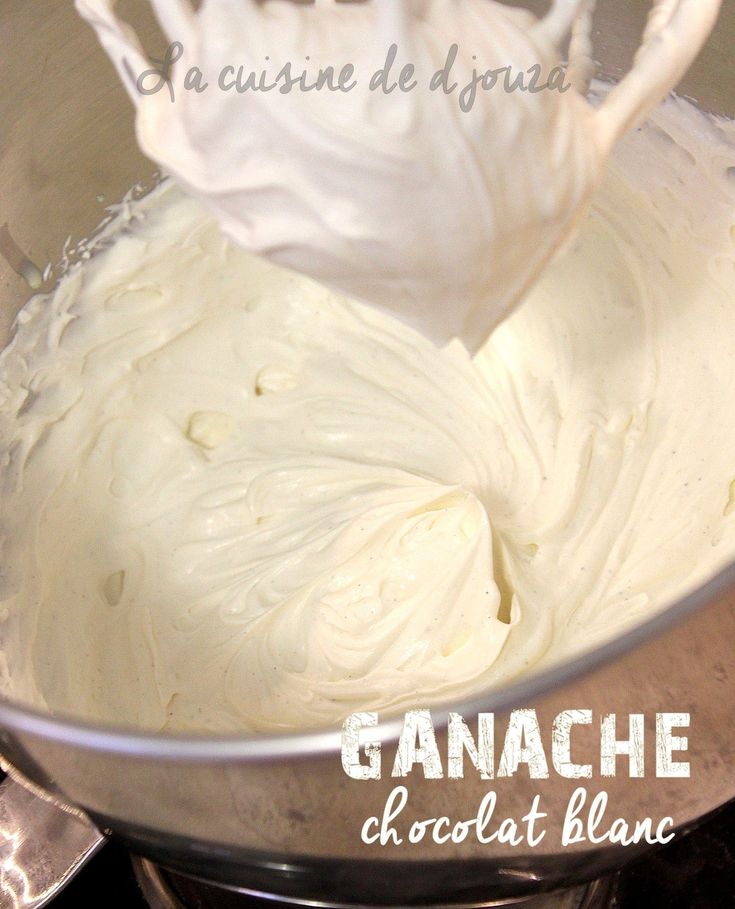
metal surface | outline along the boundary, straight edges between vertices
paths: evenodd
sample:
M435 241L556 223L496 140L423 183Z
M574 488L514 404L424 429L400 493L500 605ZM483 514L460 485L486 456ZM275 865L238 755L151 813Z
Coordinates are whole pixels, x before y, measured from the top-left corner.
M551 836L531 852L468 841L454 848L404 845L389 851L365 848L358 836L363 819L380 811L394 782L388 778L368 784L348 779L341 769L338 734L331 732L276 738L186 738L136 734L53 718L0 702L0 751L27 777L58 798L83 808L97 823L158 862L217 881L307 900L329 893L333 902L350 901L358 891L364 903L461 903L516 896L597 877L635 852L580 844L561 853ZM6 337L13 316L30 291L19 271L59 260L68 233L76 240L89 234L103 215L103 204L120 199L134 181L148 178L155 168L136 151L130 104L89 29L78 20L69 0L4 0L0 6L0 80L0 224L12 254L7 263L0 257L0 341ZM591 654L454 708L469 718L481 710L501 714L516 706L536 706L545 730L559 710L582 707L601 713L691 712L691 780L631 780L624 776L596 782L610 794L609 817L641 818L670 815L682 826L735 796L735 566L652 621ZM730 61L735 32L735 1L727 0L716 34L681 89L708 109L735 115L735 88ZM603 72L617 76L628 64L649 3L600 0L597 21ZM489 784L477 775L457 781L410 780L412 817L472 817ZM559 825L575 780L530 781L520 776L496 784L504 816L522 817L536 791L542 793L550 827ZM381 726L385 741L396 735L396 723ZM146 4L129 1L121 4L138 13ZM161 54L153 28L150 49ZM439 733L439 750L446 749L446 735ZM647 761L653 760L649 727Z
M243 888L225 887L182 875L173 874L149 861L134 856L133 869L144 896L151 909L256 909L266 909L273 904L273 895ZM531 897L520 897L510 900L494 900L442 906L442 909L606 909L613 890L613 881L606 879L560 892L538 894ZM338 904L321 900L282 902L278 905L316 909L369 909L356 901ZM355 894L354 900L359 900L359 894Z
M104 838L79 812L71 813L49 800L41 797L11 778L6 778L0 786L0 909L40 909L56 896L103 844Z

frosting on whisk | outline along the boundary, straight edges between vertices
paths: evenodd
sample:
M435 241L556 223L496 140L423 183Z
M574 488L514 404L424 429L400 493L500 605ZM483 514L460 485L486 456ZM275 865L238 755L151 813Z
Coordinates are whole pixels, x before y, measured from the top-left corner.
M599 113L583 97L591 72L591 0L556 0L545 20L490 0L372 0L363 3L208 0L196 13L187 0L150 0L169 41L180 43L184 54L171 73L180 88L190 67L197 66L211 84L204 92L177 90L173 104L168 92L141 94L137 76L151 67L131 29L115 15L113 0L77 0L77 8L92 23L136 104L138 137L142 150L171 173L188 192L204 202L227 234L243 247L310 276L335 289L392 313L440 344L457 335L474 351L520 297L583 215L614 139L665 95L705 38L720 0L667 0L656 4L635 71L612 93L610 103ZM285 61L318 69L344 61L355 68L351 91L269 92L223 90L219 76L226 70L230 81L238 67L277 75ZM536 70L543 89L521 90L520 83L496 78L491 89L478 91L470 110L462 110L457 95L480 74L504 72L522 76ZM412 91L371 89L370 76L384 66L390 45L397 46L391 80L410 64ZM548 83L560 59L560 44L572 32L568 92ZM438 78L454 45L455 53L448 78Z

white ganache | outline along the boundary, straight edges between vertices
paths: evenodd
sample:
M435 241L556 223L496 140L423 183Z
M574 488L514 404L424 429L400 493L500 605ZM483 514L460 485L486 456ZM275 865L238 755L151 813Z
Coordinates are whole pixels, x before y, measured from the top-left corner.
M720 0L655 3L633 68L597 109L585 97L591 71L592 0L555 0L545 18L490 0L374 0L370 2L209 0L195 9L189 0L150 0L170 47L170 68L151 64L133 29L117 12L115 0L76 0L77 9L94 28L135 105L138 146L213 214L223 231L242 247L393 315L440 345L457 336L475 354L582 220L614 142L668 93L696 55L715 19ZM560 46L571 31L569 70L562 72ZM160 76L166 68L170 89Z
M208 212L169 182L119 214L91 259L71 268L52 293L34 297L20 314L14 338L0 358L2 693L15 700L63 714L157 730L266 731L332 726L359 709L391 711L469 696L585 650L647 619L735 557L735 196L733 124L702 115L684 101L672 100L620 146L577 241L473 359L457 340L441 349L397 320L244 251L225 238Z

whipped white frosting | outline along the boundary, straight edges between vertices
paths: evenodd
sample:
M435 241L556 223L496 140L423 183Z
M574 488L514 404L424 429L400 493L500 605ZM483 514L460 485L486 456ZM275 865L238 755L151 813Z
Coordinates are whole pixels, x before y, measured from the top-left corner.
M232 731L306 728L335 723L357 709L426 705L475 693L593 646L652 615L735 557L735 355L735 131L680 101L669 101L650 125L623 141L577 241L473 360L457 341L441 350L400 322L246 253L223 237L209 214L169 183L122 213L91 260L71 269L52 294L35 297L21 313L14 340L0 359L2 689L14 699L66 714L155 729Z
M116 14L114 0L76 0L77 9L94 27L137 107L136 129L140 148L209 208L226 234L240 246L395 315L440 345L457 336L475 353L583 217L613 143L672 88L700 47L714 21L720 0L657 1L634 71L611 93L609 105L597 112L584 97L589 69L590 0L555 0L545 19L491 0L373 0L357 3L318 0L314 3L208 0L195 11L188 0L151 0L168 41L182 43L183 55L171 70L174 100L155 76L140 83L147 92L158 83L160 92L141 95L138 77L152 67L131 28ZM264 70L271 85L286 62L295 76L304 68L312 85L320 69L352 65L351 91L237 91L232 85ZM370 77L384 65L391 43L399 48L386 83L396 83L406 63L415 67L405 84L417 83L412 92L371 90ZM460 108L464 88L488 71L500 74L477 87L471 110ZM452 44L458 49L444 83L454 91L431 90L432 77L444 67ZM566 78L560 79L561 43L572 30L572 63ZM203 92L185 89L186 75L195 66L208 86ZM526 90L506 90L520 79ZM529 91L534 66L541 74Z

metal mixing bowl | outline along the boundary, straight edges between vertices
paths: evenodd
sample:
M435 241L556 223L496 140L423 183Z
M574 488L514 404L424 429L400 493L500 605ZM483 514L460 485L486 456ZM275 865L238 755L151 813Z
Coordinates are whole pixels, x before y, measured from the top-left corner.
M367 903L463 903L588 879L623 861L621 848L569 847L562 856L549 837L530 853L468 841L451 849L430 844L369 851L358 838L363 819L379 812L395 781L360 782L348 779L341 768L338 731L279 737L189 738L128 733L47 716L0 701L0 750L14 770L64 803L81 807L98 826L111 831L139 852L178 869L295 898ZM11 320L31 291L21 276L24 256L39 264L58 261L67 234L77 239L89 234L102 217L104 204L118 200L135 181L148 179L155 169L135 148L131 105L89 28L78 19L69 0L3 0L0 9L2 94L0 98L0 176L2 215L0 340L7 338ZM692 779L631 780L624 776L596 782L610 794L610 817L673 816L678 825L688 824L735 796L735 564L700 589L642 626L592 653L455 708L465 716L533 705L547 730L559 710L584 706L601 713L645 713L650 720L657 711L690 711ZM730 63L735 34L735 2L727 0L717 30L681 89L705 109L735 116L735 86ZM597 16L597 51L605 74L616 78L627 68L649 6L644 0L601 0ZM475 774L462 781L409 781L414 815L472 817L490 784ZM535 792L542 792L550 826L559 822L576 780L529 781L521 776L497 785L504 815L522 816ZM396 722L380 727L386 742L397 734Z

